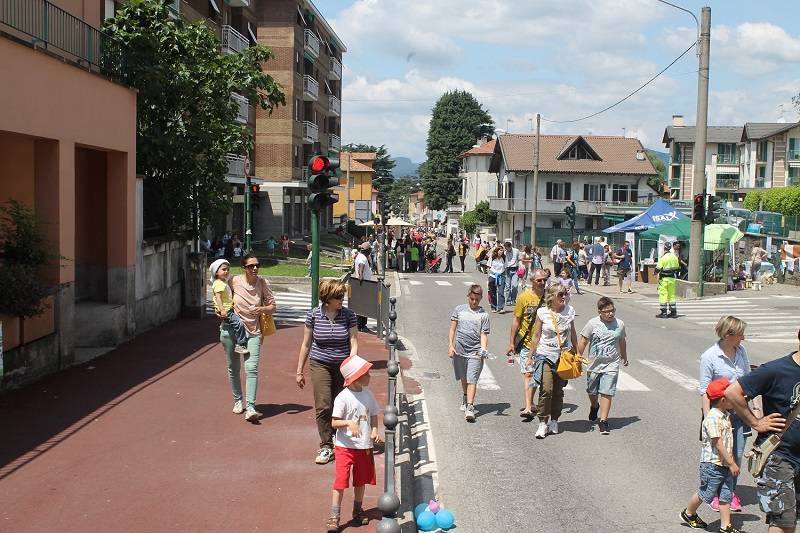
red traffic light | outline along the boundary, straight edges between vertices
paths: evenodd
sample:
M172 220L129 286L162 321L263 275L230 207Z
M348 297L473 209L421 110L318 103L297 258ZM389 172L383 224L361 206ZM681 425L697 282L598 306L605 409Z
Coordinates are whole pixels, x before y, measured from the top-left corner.
M313 156L309 163L309 168L312 173L319 173L324 171L328 167L329 161L327 157L321 156Z
M696 194L693 198L693 203L692 220L704 220L705 216L705 205L704 207L705 196L702 194Z
M250 187L250 193L253 194L258 194L260 191L260 186L256 184L251 184Z

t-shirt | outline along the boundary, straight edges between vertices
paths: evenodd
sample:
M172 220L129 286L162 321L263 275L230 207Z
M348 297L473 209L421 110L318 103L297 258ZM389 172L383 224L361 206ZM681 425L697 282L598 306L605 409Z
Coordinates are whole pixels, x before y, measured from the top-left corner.
M624 257L618 261L617 266L618 270L631 270L632 262L632 250L623 248L617 249L616 255Z
M572 278L564 278L559 276L558 279L557 277L559 283L569 291L573 286L573 282Z
M363 253L359 253L356 258L354 264L356 268L352 277L359 278L359 271L360 265L363 265L363 272L361 277L365 280L372 280L373 273L371 268L367 257Z
M536 353L546 357L553 362L557 360L562 350L572 350L571 337L571 329L575 316L575 311L570 305L566 305L559 314L546 307L539 308L537 315L542 324L541 338L537 347ZM555 316L560 334L561 345L556 336L555 326L552 317Z
M602 373L618 372L621 355L620 340L626 337L625 329L623 321L615 318L612 322L604 322L600 317L596 316L588 321L579 334L589 340L589 348L588 353L589 365L586 371Z
M591 262L594 264L601 265L604 261L604 249L602 244L596 243L590 246L588 252L591 257Z
M373 443L371 439L371 417L378 415L380 409L374 396L370 390L365 388L359 391L355 391L345 387L335 398L332 413L333 418L357 421L360 428L360 437L353 437L350 427L337 428L334 446L354 449L373 449Z
M712 444L712 439L716 438L720 438L728 453L732 455L733 443L733 435L731 422L728 414L715 407L710 409L708 413L704 418L701 431L702 446L700 462L710 463L721 466L728 466L721 457L716 447Z
M259 320L259 315L252 311L253 306L269 306L276 302L269 283L266 279L259 277L257 282L253 287L248 283L245 275L238 275L233 277L230 283L231 289L233 293L234 310L241 320L248 332L249 336L261 336Z
M418 261L419 259L419 248L416 246L411 246L410 249L410 256L412 261Z
M581 266L585 266L587 263L587 255L585 249L581 249L578 254L578 265Z
M451 316L451 321L457 321L457 325L454 342L457 355L467 356L472 355L481 350L481 334L484 333L488 335L490 332L490 321L489 316L480 305L477 310L472 310L468 304L461 304L455 308Z
M220 279L215 279L212 284L212 290L214 294L221 293L222 309L222 314L227 314L233 305L232 293L228 284ZM220 312L215 298L214 301L214 305L215 311Z
M340 309L332 322L322 310L320 305L309 311L306 316L305 326L313 330L310 354L310 359L328 363L339 363L350 355L350 330L357 325L357 317L353 311L347 308Z
M506 268L512 268L516 269L518 265L519 255L519 250L512 247L506 254Z
M540 297L534 293L530 288L521 293L517 298L513 313L515 317L520 320L520 327L517 334L523 338L527 337L523 346L529 349L531 348L532 335L527 335L529 327L532 327L532 323L535 319L535 309L539 305Z
M762 398L763 414L779 413L783 417L789 417L791 403L800 396L800 366L793 359L794 353L769 362L754 370L750 374L740 377L738 381L747 397L751 399L760 395ZM796 467L800 467L800 421L795 421L783 436L778 448L774 452L790 461ZM757 443L766 438L768 434L759 434Z

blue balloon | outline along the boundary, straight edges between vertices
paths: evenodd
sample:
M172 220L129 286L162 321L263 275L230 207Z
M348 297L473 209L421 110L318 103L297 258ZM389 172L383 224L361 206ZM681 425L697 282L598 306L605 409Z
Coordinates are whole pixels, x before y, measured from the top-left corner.
M428 504L426 503L421 503L415 507L414 513L415 519L419 517L420 514L427 510L429 510L428 508Z
M446 530L451 528L454 524L454 515L449 510L445 509L440 509L438 513L435 516L437 526L442 529Z
M436 527L436 515L428 510L426 510L417 517L417 526L423 531L433 531Z

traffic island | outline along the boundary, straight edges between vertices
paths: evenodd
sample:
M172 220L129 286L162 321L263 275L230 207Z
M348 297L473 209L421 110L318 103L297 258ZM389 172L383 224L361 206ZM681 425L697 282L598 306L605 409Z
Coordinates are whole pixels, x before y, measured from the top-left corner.
M699 282L693 282L677 279L676 282L676 295L683 299L690 300L699 299L703 297L724 295L727 291L726 283L716 282L704 282L701 296Z

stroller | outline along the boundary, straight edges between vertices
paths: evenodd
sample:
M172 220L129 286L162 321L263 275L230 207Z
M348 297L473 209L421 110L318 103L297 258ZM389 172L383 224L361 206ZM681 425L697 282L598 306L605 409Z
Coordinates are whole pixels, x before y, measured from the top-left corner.
M426 273L433 273L438 272L441 265L442 260L440 255L434 253L432 254L428 254L425 264L425 269Z

